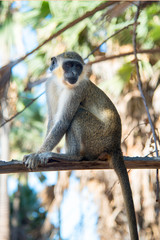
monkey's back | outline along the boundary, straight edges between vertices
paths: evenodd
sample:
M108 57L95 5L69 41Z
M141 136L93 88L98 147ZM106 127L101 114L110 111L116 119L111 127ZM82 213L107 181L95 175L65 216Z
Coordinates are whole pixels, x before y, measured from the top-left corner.
M89 80L87 82L87 86L85 90L86 92L84 101L80 104L86 109L99 119L100 121L104 123L104 130L107 137L111 136L112 139L110 140L115 147L119 147L121 142L121 120L116 108L112 102L106 94L99 88Z

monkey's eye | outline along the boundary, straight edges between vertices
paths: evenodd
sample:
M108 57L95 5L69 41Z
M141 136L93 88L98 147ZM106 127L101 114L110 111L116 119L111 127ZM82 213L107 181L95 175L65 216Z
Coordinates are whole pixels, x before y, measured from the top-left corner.
M76 67L76 69L80 74L82 71L82 65L78 63L77 63L75 67Z
M65 63L65 67L68 68L72 68L74 64L72 61L69 61Z

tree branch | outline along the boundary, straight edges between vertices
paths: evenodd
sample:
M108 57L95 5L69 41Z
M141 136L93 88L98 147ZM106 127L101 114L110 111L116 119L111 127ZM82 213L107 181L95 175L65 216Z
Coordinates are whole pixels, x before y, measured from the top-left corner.
M127 56L135 54L134 53L134 51L130 51L130 52L123 53L114 55L106 56L100 57L102 58L97 59L94 61L89 62L88 64L90 65L100 62L109 60L113 59ZM154 54L159 53L160 53L160 48L157 48L153 49L143 49L137 50L137 54L151 54L156 53Z
M90 161L84 159L77 161L62 158L60 154L58 154L50 152L50 153L45 153L48 156L48 154L51 156L47 158L49 163L45 166L41 164L38 168L31 171L29 170L28 169L22 161L14 160L8 162L2 161L0 161L0 174L9 173L33 172L50 171L72 170L85 170L94 169L98 170L103 169L111 169L107 160L107 156L101 160L98 159ZM124 159L126 167L130 169L155 169L160 168L160 157L128 157L124 156ZM44 156L44 152L43 155Z
M133 30L133 45L135 60L136 71L137 73L138 87L146 110L149 122L153 136L155 147L156 157L158 157L158 150L157 143L157 139L153 123L152 122L151 116L149 111L145 97L143 91L142 87L142 83L139 69L139 65L137 55L137 41L136 37L137 33L136 34L137 27L137 23L140 12L140 6L141 2L139 1L138 3L137 10L135 14L135 16L134 20L135 24ZM156 201L159 201L159 182L158 169L157 167L156 178L157 190L156 197Z
M11 121L19 115L24 111L32 104L40 97L46 92L43 92L35 98L30 101L22 110L18 112L14 115L8 119L3 122L0 126L0 129L2 127L7 123Z
M30 90L38 85L39 85L47 81L48 77L45 77L41 78L37 80L33 80L32 82L30 81L28 82L26 87L25 87L24 91L30 91Z
M134 23L130 24L126 26L123 28L122 28L114 33L110 36L105 39L102 43L95 48L94 47L93 51L90 52L86 58L84 58L84 61L88 59L89 57L90 56L95 52L106 42L110 39L118 34L124 30L129 28L129 27L134 25Z

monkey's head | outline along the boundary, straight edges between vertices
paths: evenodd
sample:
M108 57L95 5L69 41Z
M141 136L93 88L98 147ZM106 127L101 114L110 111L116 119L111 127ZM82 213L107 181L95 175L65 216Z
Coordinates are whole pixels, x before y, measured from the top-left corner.
M64 52L56 57L52 57L51 59L51 63L50 70L53 71L54 69L54 74L60 79L62 80L64 84L71 85L75 85L78 80L83 70L84 63L83 60L80 55L75 52Z

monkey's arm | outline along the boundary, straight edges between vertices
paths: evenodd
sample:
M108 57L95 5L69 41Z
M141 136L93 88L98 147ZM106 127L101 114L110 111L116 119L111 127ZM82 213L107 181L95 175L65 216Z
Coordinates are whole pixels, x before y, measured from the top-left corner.
M58 120L58 122L52 127L47 136L43 144L39 150L38 153L52 151L52 150L59 142L67 130L70 124L73 117L71 116L66 118L65 114L63 117L62 115L62 119Z
M79 92L81 89L80 90L71 96L67 99L64 99L63 103L65 103L59 109L59 110L56 115L56 119L55 123L50 130L43 144L37 153L30 154L24 156L23 161L28 168L35 168L38 166L39 162L42 164L46 164L47 162L48 161L44 159L42 160L39 159L38 154L44 152L52 151L52 150L59 142L68 129L71 122L79 106L81 101L83 100L82 98L83 94Z
M46 82L45 89L46 87L46 97L47 107L48 119L48 123L47 127L46 136L47 137L50 131L54 124L54 117L56 113L57 105L58 99L57 101L58 96L56 87L54 82L52 78L54 77L50 77Z
M58 111L56 114L55 118L55 122L52 127L51 125L49 128L48 134L43 144L39 150L38 152L45 152L52 151L52 150L59 142L68 129L79 106L84 97L84 92L82 88L76 88L74 92L70 93L70 95L64 93L58 107Z

